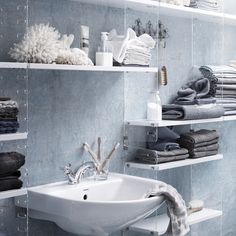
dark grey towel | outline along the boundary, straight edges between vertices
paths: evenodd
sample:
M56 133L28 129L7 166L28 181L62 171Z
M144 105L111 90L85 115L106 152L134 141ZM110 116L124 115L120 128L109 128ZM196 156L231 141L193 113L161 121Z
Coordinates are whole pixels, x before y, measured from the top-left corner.
M191 153L189 158L200 158L204 157L211 156L218 154L218 150L213 150L215 151L201 152L197 152Z
M219 134L214 130L200 129L202 130L187 132L189 133L181 134L179 138L190 139L188 140L195 144L206 142L219 138Z
M214 144L205 146L194 148L194 149L190 151L190 153L199 152L203 152L214 151L219 149L219 144L217 143Z
M8 179L2 180L0 182L0 191L4 191L16 189L20 189L23 185L23 182L17 178L9 177Z
M18 179L21 175L21 172L19 171L18 171L11 173L7 173L3 175L0 175L0 180L3 178L11 176L18 177Z
M15 152L9 152L5 153L0 153L0 173L1 175L5 175L10 173L14 173L15 172L25 164L25 156L19 153Z
M188 150L183 148L179 149L170 151L160 151L145 149L138 149L135 155L135 159L140 162L145 163L151 164L155 164L173 161L177 160L181 160L185 159L189 157Z
M162 113L163 119L164 120L190 120L201 119L216 118L220 117L224 115L224 110L223 106L219 105L188 105L184 106L178 105L163 105L162 109L163 115Z
M149 143L149 144L148 148L153 150L160 151L170 151L178 149L180 149L180 147L178 143L172 142L166 142L162 141L164 142L160 142L152 144Z
M191 150L195 148L209 146L209 145L213 145L218 143L219 139L217 138L213 140L199 143L195 144L197 143L193 143L187 139L181 138L182 139L178 139L177 141L180 145L180 146L189 150Z

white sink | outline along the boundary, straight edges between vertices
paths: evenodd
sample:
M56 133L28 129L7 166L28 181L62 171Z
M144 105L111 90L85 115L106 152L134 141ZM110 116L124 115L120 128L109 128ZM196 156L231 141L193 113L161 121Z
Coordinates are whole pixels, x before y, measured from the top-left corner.
M107 181L96 181L92 179L86 179L82 182L76 185L70 185L66 182L63 182L35 187L28 189L29 207L29 213L31 217L55 222L61 228L71 233L89 235L107 235L112 232L120 230L144 218L154 212L163 202L163 197L158 197L146 198L145 196L155 185L157 181L148 179L119 174L110 173Z

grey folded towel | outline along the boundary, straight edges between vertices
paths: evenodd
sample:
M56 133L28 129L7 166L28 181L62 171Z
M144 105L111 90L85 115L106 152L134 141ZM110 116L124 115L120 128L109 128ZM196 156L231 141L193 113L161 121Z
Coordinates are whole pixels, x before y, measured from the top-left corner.
M217 78L217 84L236 84L236 78L223 78L225 77L221 78L219 78L221 77Z
M219 137L218 133L214 130L200 129L202 130L187 132L189 133L182 134L180 135L180 139L184 139L189 141L190 142L195 145L198 144L202 143L207 142L218 139Z
M189 158L200 158L204 157L211 156L218 154L218 150L214 150L214 151L201 152L197 152L191 153Z
M227 116L236 115L236 110L232 110L228 111L226 110L224 114L224 116Z
M170 233L170 235L177 236L185 236L190 230L188 220L187 210L185 202L182 197L177 191L174 187L163 182L159 181L157 182L159 182L153 190L152 188L148 194L147 192L147 197L164 196L167 205L168 213L168 214L170 218L170 224L168 228L167 233Z
M178 143L172 142L168 142L162 141L164 142L159 142L151 144L149 144L148 148L153 150L162 151L170 151L178 149L180 149L180 147Z
M235 85L229 84L216 84L216 88L219 89L223 89L224 92L225 89L230 90L236 90L236 85L234 84Z
M166 120L190 120L201 119L216 118L220 117L224 115L224 110L223 106L219 105L188 105L184 106L180 105L163 105L162 110L163 114L163 119Z
M236 90L228 89L217 88L216 91L216 95L222 95L224 97L226 95L232 95L236 96Z
M216 143L215 144L203 146L194 148L194 149L190 151L191 153L198 152L203 152L214 151L219 149L219 145L220 144Z
M210 98L204 98L194 99L194 101L183 101L177 100L176 99L175 104L180 105L198 105L211 104L215 104L216 102L216 98L212 97L208 97Z
M179 149L178 149L170 151L160 151L145 149L138 149L135 155L135 158L138 162L150 164L156 164L173 161L177 160L181 160L185 159L189 157L188 150L183 148Z
M178 139L177 141L180 145L180 146L189 150L200 147L203 147L215 144L217 144L219 140L219 138L214 139L210 141L203 142L197 143L193 143L188 139L180 138L182 139Z

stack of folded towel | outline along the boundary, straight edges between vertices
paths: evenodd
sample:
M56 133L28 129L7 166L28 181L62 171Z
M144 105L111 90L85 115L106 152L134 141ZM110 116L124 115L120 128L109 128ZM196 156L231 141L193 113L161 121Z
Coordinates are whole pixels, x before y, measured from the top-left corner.
M15 152L7 152L5 153L0 153L0 191L12 190L13 189L18 189L22 187L23 183L19 178L21 174L19 170L25 163L25 156L19 153Z
M217 11L217 12L221 10L221 1L219 0L191 0L190 5L190 7L202 9L202 10Z
M18 128L19 128L19 124L17 120L18 110L18 106L16 102L11 100L10 98L0 98L0 134L9 133L13 133L17 132Z
M177 141L176 141L180 136L173 131L166 127L163 127L159 128L158 133L159 138L156 143L149 140L147 143L147 149L138 149L135 154L135 157L136 161L143 163L152 164L156 164L174 161L181 160L183 160L189 157L188 150L184 148L181 148Z
M113 53L114 60L118 63L122 65L130 65L145 66L149 66L151 62L151 50L155 47L155 43L156 44L154 40L150 35L146 34L140 35L142 36L137 37L135 31L130 28L129 27L125 36L118 36L116 30L113 29L109 34L109 41L110 39L112 45Z
M215 130L207 130L203 129L198 131L193 131L180 135L180 138L177 140L181 147L188 149L189 154L190 158L199 158L208 156L215 155L218 153L219 146L218 142L219 140L219 136Z
M227 116L232 115L236 115L236 71L233 67L227 66L221 65L223 66L204 66L200 67L200 70L205 77L206 78L210 81L212 89L211 93L216 99L216 103L222 105L224 108L224 115Z
M216 93L216 87L217 79L214 74L205 69L202 67L200 68L193 68L190 75L190 82L189 82L181 88L179 90L177 93L178 97L174 100L174 104L166 105L162 105L162 113L163 120L192 120L201 119L218 118L224 115L225 112L223 104L217 102Z

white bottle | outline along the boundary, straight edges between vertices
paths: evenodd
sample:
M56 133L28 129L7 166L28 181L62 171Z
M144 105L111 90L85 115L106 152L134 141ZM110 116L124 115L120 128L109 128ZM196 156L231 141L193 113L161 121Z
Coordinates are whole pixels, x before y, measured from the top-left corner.
M162 109L161 100L159 96L159 91L154 91L156 92L152 92L151 98L147 105L147 120L156 121L161 121L162 119Z
M96 52L96 65L99 66L109 66L109 67L113 66L113 55L112 51L111 44L108 39L108 33L106 32L102 32L101 35L101 41L98 50L98 52Z

